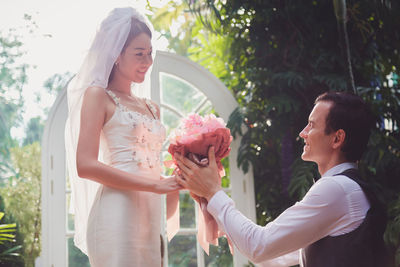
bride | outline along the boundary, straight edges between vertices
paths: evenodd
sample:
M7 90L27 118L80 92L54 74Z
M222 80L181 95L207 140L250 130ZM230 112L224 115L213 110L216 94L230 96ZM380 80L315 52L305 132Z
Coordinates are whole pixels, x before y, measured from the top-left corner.
M134 95L131 90L132 82L136 85L143 82L153 62L151 41L152 35L152 26L144 16L132 8L118 8L113 10L102 23L78 74L68 87L68 97L69 115L66 126L66 144L68 167L73 196L72 203L75 215L75 245L88 255L92 267L108 266L160 266L161 261L160 242L161 203L160 194L174 192L181 188L174 177L168 178L161 177L160 152L165 136L165 129L161 124L159 107L151 101Z

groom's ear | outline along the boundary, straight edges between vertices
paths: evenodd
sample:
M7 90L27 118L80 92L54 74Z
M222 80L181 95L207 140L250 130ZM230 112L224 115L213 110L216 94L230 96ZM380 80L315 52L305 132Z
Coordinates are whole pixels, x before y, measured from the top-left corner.
M345 142L346 134L344 130L342 129L338 129L334 134L333 144L332 144L335 149L342 148Z

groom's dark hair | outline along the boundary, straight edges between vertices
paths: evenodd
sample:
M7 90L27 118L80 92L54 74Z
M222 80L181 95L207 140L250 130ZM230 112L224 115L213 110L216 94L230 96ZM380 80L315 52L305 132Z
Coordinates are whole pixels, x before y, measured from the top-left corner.
M341 150L344 152L345 156L348 161L355 162L359 160L366 149L368 142L371 130L374 125L374 120L371 111L369 107L362 98L353 94L342 92L328 92L316 97L315 104L322 101L332 103L332 105L326 119L326 124L325 133L328 134L341 129L345 132L345 139L344 144Z

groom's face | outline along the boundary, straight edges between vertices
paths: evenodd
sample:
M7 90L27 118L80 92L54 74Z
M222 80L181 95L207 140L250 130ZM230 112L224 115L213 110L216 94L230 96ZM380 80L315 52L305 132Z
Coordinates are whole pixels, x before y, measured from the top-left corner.
M333 138L332 137L333 134L325 134L326 123L326 119L329 113L332 103L324 101L319 101L314 107L312 111L309 116L309 121L305 128L300 132L299 136L304 139L304 144L302 156L301 156L303 160L316 162L318 165L323 164L328 161L331 155L332 151L332 146L331 146Z

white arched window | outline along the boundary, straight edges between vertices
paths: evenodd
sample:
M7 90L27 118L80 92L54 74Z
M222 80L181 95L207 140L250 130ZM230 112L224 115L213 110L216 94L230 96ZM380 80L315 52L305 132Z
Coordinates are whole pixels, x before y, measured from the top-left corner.
M73 246L73 215L68 213L70 193L69 182L65 164L64 133L65 122L67 117L67 102L65 88L57 98L50 112L43 137L42 162L42 253L40 262L44 266L58 267L71 266L89 266L86 256ZM151 75L151 99L160 105L162 122L166 127L168 133L178 125L179 119L193 112L204 114L211 112L215 112L226 121L233 110L237 107L237 103L229 91L216 77L199 65L183 57L166 52L157 51ZM196 266L203 267L208 265L219 266L225 263L233 263L233 266L242 266L249 261L237 251L231 256L225 240L220 240L221 246L210 248L210 256L205 255L196 240L196 227L197 208L187 191L181 191L180 198L181 229L170 243L165 242L165 249L164 266ZM255 213L254 190L252 173L243 174L237 167L236 161L240 138L236 138L232 143L230 157L224 161L224 165L229 167L229 173L223 180L224 190L234 199L239 210L255 222ZM163 155L165 160L170 157L166 151L169 143L165 142ZM162 233L166 241L164 226Z

